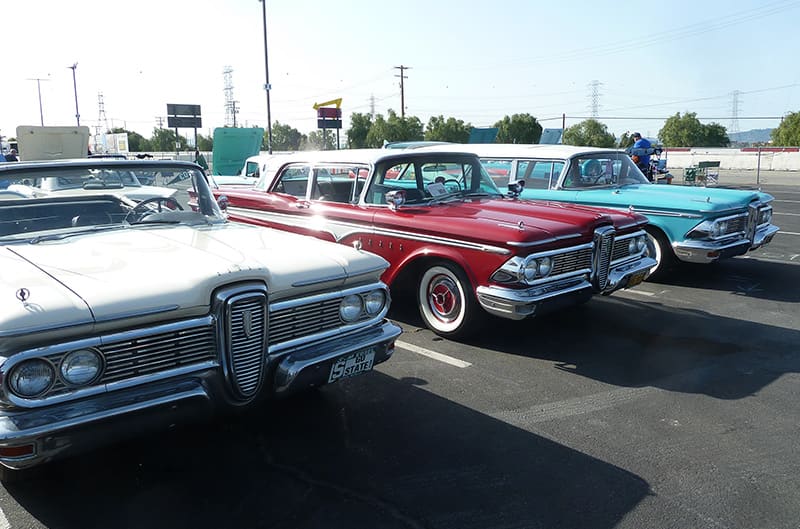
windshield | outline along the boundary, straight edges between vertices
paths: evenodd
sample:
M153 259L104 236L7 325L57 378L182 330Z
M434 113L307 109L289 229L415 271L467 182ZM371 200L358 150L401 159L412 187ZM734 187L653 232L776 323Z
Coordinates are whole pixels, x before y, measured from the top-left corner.
M583 155L570 159L560 186L566 189L580 188L581 189L598 187L637 184L646 184L650 183L633 162L629 156L622 152L600 153Z
M202 172L188 164L135 166L139 162L133 161L130 167L93 166L91 162L71 163L29 163L17 165L8 170L0 170L0 239L25 240L34 236L37 240L47 236L63 237L71 234L102 229L128 228L132 226L166 224L193 224L226 221L213 198ZM133 182L140 171L153 177L154 187L128 186L124 182Z
M432 158L424 158L399 161L386 161L377 165L375 177L366 195L366 202L373 204L386 204L386 192L404 191L406 204L413 204L459 198L467 195L478 194L501 195L501 193L486 171L478 160L442 157L438 159Z

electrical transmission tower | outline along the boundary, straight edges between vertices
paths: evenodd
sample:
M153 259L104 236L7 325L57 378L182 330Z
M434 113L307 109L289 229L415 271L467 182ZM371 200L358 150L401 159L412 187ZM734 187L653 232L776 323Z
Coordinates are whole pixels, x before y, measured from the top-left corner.
M374 119L375 115L375 97L373 93L370 97L370 114L373 119Z
M402 65L393 68L400 70L400 74L395 76L400 78L401 103L401 118L404 118L405 107L404 98L404 81L407 77L404 75L404 71L411 68Z
M101 140L109 130L107 118L104 107L104 101L102 92L98 92L98 121L95 129L94 148L94 152L100 152L100 148L101 146L105 147L105 141L101 141Z
M597 80L593 80L589 85L591 90L590 97L590 116L595 119L599 116L599 106L600 108L599 99L601 94L599 92L599 87L603 84Z
M731 120L730 125L728 132L731 133L739 133L738 113L739 115L739 97L741 93L739 90L734 90L732 94Z
M236 107L237 101L234 100L233 93L232 73L233 69L229 66L225 66L223 71L224 79L225 107L225 127L236 127L236 115L239 111Z

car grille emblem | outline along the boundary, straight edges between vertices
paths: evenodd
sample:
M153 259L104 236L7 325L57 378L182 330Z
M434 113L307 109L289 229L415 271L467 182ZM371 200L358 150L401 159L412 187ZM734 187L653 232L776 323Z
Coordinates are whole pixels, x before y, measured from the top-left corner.
M246 338L250 338L252 333L252 310L246 310L242 312L242 316L243 330Z

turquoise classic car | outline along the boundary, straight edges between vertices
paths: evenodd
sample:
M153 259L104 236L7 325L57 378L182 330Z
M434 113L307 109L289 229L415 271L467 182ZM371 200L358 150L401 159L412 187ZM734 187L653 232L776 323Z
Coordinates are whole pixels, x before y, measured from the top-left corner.
M651 272L651 276L663 274L679 261L694 263L709 263L725 258L741 255L769 243L780 228L772 224L772 195L757 191L656 184L650 183L623 150L557 145L475 144L471 145L447 145L448 151L457 148L480 155L487 171L499 186L511 185L521 198L552 200L636 211L648 217L648 251L659 263Z

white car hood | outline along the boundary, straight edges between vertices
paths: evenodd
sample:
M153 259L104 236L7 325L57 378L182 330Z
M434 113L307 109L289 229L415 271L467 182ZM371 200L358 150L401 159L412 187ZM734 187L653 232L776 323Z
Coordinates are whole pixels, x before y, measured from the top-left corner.
M107 321L166 310L208 308L213 292L217 287L239 281L260 280L266 283L271 301L319 289L319 282L326 282L325 288L336 288L355 282L354 276L368 274L376 281L387 265L386 261L373 254L357 251L346 246L280 231L230 223L205 227L140 227L74 236L58 241L11 245L0 250L0 330L11 331L57 325ZM29 294L24 303L16 295L23 289Z

